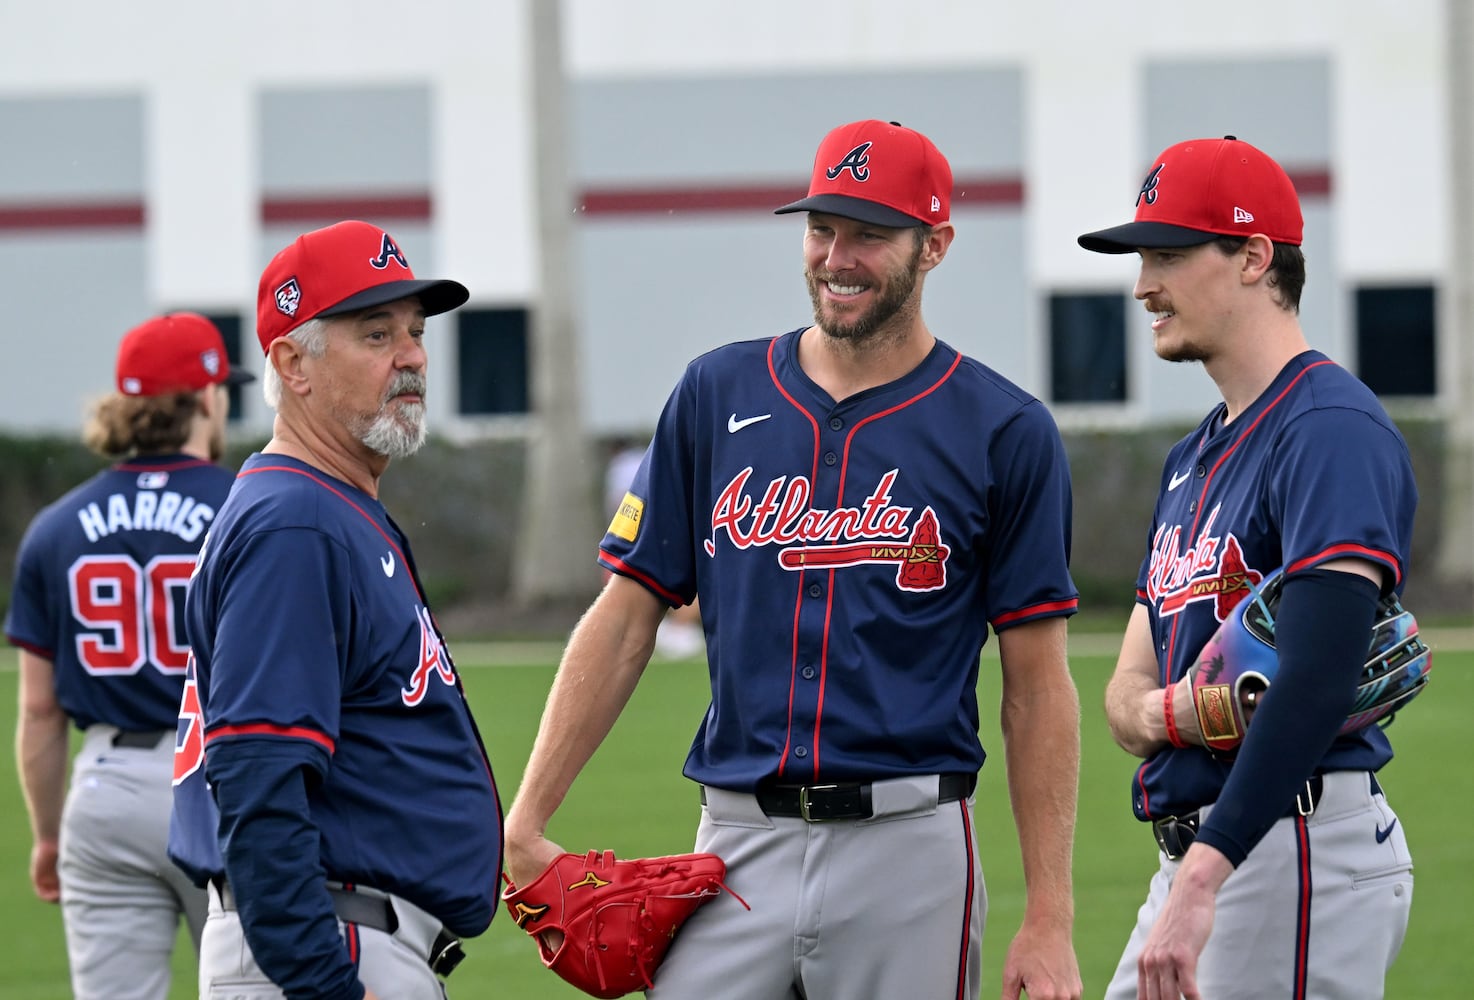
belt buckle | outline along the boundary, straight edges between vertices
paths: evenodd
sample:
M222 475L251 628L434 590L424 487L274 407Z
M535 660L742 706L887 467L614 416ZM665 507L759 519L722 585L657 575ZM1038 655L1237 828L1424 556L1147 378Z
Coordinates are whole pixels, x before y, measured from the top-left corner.
M432 944L429 965L436 974L442 977L448 977L466 956L459 939L443 930Z
M827 821L828 817L815 817L811 815L810 791L833 791L839 787L835 784L814 786L801 786L799 790L799 807L800 815L806 822L813 823Z
M1152 830L1159 847L1169 861L1179 861L1187 853L1182 841L1182 830L1186 828L1195 832L1187 821L1191 817L1181 817L1173 815L1152 822ZM1170 839L1167 832L1170 828L1171 834Z

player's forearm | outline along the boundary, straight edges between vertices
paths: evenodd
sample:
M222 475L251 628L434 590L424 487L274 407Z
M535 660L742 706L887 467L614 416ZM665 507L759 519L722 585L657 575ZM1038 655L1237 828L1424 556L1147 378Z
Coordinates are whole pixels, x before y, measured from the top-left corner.
M36 712L23 709L18 719L16 745L18 771L30 819L33 839L38 842L58 840L66 788L66 772L69 749L67 728L68 720L58 707L50 711Z
M1139 676L1118 674L1107 687L1105 708L1109 727L1113 737L1120 747L1135 756L1146 758L1168 745L1165 720L1164 691L1154 677L1144 678Z
M1142 758L1148 757L1168 744L1165 717L1165 703L1157 664L1153 654L1146 609L1138 604L1128 623L1117 665L1105 693L1105 710L1110 731L1117 744L1129 753ZM1179 699L1174 705L1181 707Z
M1043 921L1067 932L1073 921L1072 856L1077 806L1080 744L1078 695L1066 672L1063 682L1029 692L1024 698L1006 696L1001 714L1010 797L1018 833L1027 895L1025 921Z

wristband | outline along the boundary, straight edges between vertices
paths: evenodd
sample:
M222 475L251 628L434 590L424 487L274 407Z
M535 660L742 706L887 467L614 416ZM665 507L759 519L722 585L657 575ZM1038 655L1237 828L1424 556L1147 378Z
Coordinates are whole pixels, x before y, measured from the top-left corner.
M1176 748L1184 748L1188 745L1182 738L1178 731L1175 721L1173 699L1175 685L1169 683L1164 689L1164 719L1167 736L1170 743Z

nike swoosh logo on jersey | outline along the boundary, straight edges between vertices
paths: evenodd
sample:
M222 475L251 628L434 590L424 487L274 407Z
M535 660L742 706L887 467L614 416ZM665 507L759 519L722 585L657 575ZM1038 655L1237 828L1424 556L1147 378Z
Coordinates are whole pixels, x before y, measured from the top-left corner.
M1384 828L1378 825L1375 832L1376 841L1380 844L1386 841L1396 827L1398 821L1395 819Z
M727 428L730 433L735 433L750 425L769 419L771 414L763 414L739 420L735 412L729 417Z
M391 552L380 559L381 566L386 577L393 577L395 569L395 559L393 553Z
M1169 492L1174 490L1190 477L1191 471L1178 474L1174 474L1169 483L1168 488Z

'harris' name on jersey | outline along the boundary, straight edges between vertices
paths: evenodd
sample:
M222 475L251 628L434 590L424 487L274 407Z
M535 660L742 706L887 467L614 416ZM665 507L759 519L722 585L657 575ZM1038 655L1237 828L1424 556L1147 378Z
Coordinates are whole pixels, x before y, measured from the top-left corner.
M187 542L194 542L207 529L215 514L214 506L171 490L140 489L133 497L120 493L110 494L104 503L93 501L77 509L76 514L89 541L94 543L111 534L124 531L157 531L170 533Z

